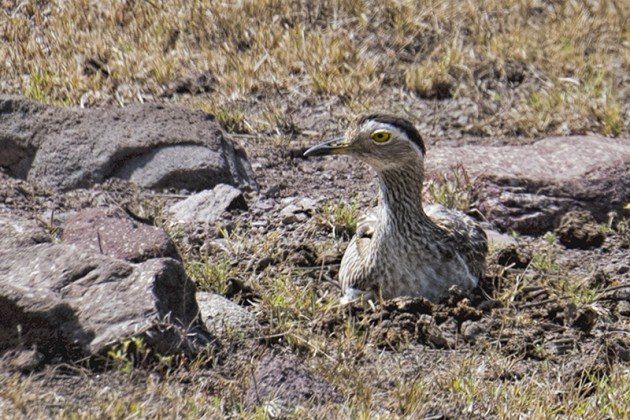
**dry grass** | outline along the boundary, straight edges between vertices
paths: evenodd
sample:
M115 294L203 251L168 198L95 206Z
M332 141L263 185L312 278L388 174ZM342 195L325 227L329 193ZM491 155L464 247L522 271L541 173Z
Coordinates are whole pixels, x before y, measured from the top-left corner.
M486 0L482 2L450 0L410 1L327 0L307 1L246 0L238 2L196 1L91 1L51 2L3 0L0 12L0 50L1 91L24 94L41 101L77 105L136 102L171 96L174 85L189 77L206 76L204 101L194 99L192 105L223 113L229 127L237 131L281 127L287 122L276 120L290 111L327 98L338 98L338 106L349 114L371 107L414 112L414 102L422 98L471 101L474 106L461 131L479 134L521 134L585 132L589 130L616 136L628 128L629 12L621 0L587 1ZM424 115L413 115L422 122Z
M356 386L358 393L349 402L310 413L298 407L289 418L333 416L337 418L372 418L379 412L381 418L410 418L443 411L434 405L437 398L449 394L451 406L460 408L460 415L479 418L516 418L516 412L532 418L574 417L579 418L627 418L630 395L627 379L629 372L619 365L603 378L590 377L576 383L563 383L545 366L530 376L516 381L495 381L488 378L499 375L516 362L507 358L498 356L492 360L479 356L458 359L458 367L451 362L427 375L406 378L398 375L391 389L382 395L375 395ZM59 418L85 419L96 418L219 418L227 415L233 418L268 418L264 410L245 411L241 406L208 395L208 379L193 373L186 373L185 381L196 381L188 386L181 386L182 377L175 374L162 380L140 374L129 375L111 374L89 384L81 393L93 393L99 403L92 406L73 406L68 390L63 391L63 380L56 385L60 388L53 392L41 374L39 378L24 379L17 375L0 377L0 409L6 418L47 418L52 408ZM385 396L389 399L388 404L375 408ZM345 382L346 386L360 384L354 374L352 383ZM343 373L338 368L334 373L343 379ZM400 368L391 373L405 375ZM68 377L69 382L75 381L78 376ZM548 380L544 383L540 382L541 377Z

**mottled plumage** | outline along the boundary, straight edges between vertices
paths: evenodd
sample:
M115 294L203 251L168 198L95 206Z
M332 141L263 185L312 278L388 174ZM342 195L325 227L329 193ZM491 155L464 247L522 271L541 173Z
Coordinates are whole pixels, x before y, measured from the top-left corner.
M386 298L401 296L421 296L434 301L446 296L451 285L464 290L475 287L484 270L487 247L486 235L476 223L461 212L434 205L424 208L421 201L423 179L425 146L420 135L410 121L387 114L370 114L358 118L342 138L318 145L308 150L305 155L352 154L376 169L380 186L379 206L359 219L356 234L351 241L342 260L339 275L344 294L343 301L348 301L365 293Z

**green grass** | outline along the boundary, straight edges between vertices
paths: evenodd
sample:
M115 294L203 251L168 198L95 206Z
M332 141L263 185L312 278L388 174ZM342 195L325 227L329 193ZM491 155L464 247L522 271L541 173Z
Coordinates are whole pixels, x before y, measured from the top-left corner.
M317 217L319 223L331 230L334 237L344 237L348 239L352 237L356 231L358 219L361 214L359 207L359 199L356 197L349 202L345 201L338 201L331 204L325 204Z
M464 212L470 211L473 189L473 181L463 166L458 166L453 169L451 175L437 177L429 180L426 187L431 203L439 204L449 208L457 209Z

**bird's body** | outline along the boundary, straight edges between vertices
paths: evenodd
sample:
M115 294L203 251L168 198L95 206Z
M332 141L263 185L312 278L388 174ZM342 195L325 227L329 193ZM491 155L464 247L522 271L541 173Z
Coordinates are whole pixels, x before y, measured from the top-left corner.
M376 210L363 216L359 221L356 234L352 239L342 260L339 275L344 295L341 302L346 302L366 293L387 298L402 296L421 296L433 301L443 298L453 285L465 290L475 287L484 270L487 245L485 233L472 219L458 211L436 206L423 207L421 199L424 174L424 145L416 129L406 120L386 114L373 114L359 118L346 134L345 138L311 148L306 154L348 153L356 155L375 169L378 175L380 191L379 204ZM384 141L379 136L386 137Z
M484 268L482 259L485 255L485 235L469 218L462 214L439 205L426 206L424 217L428 219L403 229L388 229L385 224L387 218L368 216L359 221L357 233L352 239L342 260L339 275L344 293L343 301L347 302L357 296L356 291L371 291L387 299L399 296L422 296L434 302L445 296L451 286L458 286L462 291L476 286Z

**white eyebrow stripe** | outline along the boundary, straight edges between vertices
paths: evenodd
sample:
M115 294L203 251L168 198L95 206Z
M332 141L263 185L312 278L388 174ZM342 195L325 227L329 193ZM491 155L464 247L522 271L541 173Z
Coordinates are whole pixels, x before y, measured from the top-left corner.
M380 129L384 129L389 131L398 136L407 136L406 133L400 130L395 126L387 123L383 123L376 121L371 120L364 124L364 127L368 130L372 132Z
M378 121L371 120L362 125L366 129L372 132L376 130L383 129L387 130L399 137L403 137L407 138L408 137L406 133L395 126L387 123L378 122ZM413 146L414 150L418 153L419 156L424 157L422 151L418 145L409 139L409 143Z

